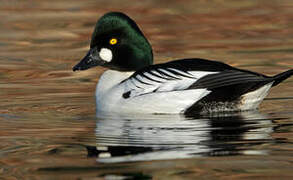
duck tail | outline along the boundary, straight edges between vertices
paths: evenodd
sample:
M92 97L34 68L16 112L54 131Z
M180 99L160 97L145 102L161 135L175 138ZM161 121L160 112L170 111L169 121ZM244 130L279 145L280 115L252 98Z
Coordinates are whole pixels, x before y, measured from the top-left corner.
M288 78L292 75L293 75L293 69L286 71L276 75L272 77L272 78L274 82L272 86L276 86L277 85L283 81Z

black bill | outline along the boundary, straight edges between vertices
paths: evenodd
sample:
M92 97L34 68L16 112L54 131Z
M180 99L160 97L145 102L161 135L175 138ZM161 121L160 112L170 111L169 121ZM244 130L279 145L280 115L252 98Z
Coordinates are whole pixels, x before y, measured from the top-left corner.
M96 50L90 49L89 51L83 59L71 69L73 69L73 71L81 70L85 70L95 66L98 66L104 64L104 62L99 56L97 52L94 51Z

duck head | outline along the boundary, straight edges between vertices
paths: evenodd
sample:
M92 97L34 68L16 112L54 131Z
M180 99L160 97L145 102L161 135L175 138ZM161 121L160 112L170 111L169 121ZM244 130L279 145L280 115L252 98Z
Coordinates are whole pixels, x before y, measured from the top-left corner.
M93 33L90 45L90 49L86 55L78 64L73 67L73 71L80 70L85 70L95 66L102 66L107 67L111 69L122 71L135 71L147 66L151 65L153 62L153 55L151 46L135 22L126 15L122 13L118 12L110 12L101 17L97 22Z

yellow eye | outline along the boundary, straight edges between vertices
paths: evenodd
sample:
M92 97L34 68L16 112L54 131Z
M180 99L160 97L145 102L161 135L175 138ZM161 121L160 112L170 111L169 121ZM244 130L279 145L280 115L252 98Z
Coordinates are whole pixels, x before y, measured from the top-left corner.
M109 43L112 45L113 45L117 44L118 40L115 38L111 38L113 39L110 39Z

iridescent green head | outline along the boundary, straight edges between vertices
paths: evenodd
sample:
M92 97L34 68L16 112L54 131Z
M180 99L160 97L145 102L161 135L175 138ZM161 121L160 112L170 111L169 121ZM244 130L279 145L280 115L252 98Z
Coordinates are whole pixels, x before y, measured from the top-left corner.
M126 15L122 13L118 12L110 12L101 17L96 24L92 37L89 51L85 57L75 66L74 65L73 70L84 70L96 66L102 66L117 70L124 71L135 71L147 66L151 65L153 62L153 55L151 46L135 22Z

